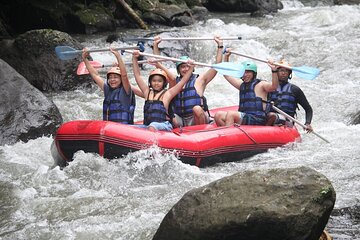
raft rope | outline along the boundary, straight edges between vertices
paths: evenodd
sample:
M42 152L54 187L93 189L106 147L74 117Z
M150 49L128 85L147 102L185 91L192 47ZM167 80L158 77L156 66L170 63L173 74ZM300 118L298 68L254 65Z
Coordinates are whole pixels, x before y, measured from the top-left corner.
M245 130L241 128L241 125L237 123L234 123L234 127L238 128L240 130L252 141L253 141L253 143L257 145L258 144Z
M222 126L224 127L218 127L213 129L195 130L189 130L182 128L184 127L179 127L179 132L177 132L171 131L175 134L179 136L180 136L180 133L187 132L203 132L216 131L220 129L223 129L228 128L233 126ZM242 131L253 143L257 145L258 143L243 129L242 129L240 124L235 123L232 125Z

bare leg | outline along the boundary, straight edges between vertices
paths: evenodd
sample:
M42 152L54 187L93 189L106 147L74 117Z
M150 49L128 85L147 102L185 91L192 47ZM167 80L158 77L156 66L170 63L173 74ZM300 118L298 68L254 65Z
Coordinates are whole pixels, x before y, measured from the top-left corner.
M225 126L225 122L226 112L224 111L219 111L215 114L214 119L215 121L217 126Z
M204 110L199 106L194 106L192 110L193 110L194 120L194 125L198 125L207 123L206 122L206 119Z
M180 125L177 120L175 116L172 120L173 127L175 128L179 128L180 126Z
M225 125L228 126L230 126L234 124L235 123L241 123L240 113L236 111L228 111L226 115L225 121Z
M271 126L274 125L276 118L276 114L271 112L267 114L267 121L265 125L267 126Z

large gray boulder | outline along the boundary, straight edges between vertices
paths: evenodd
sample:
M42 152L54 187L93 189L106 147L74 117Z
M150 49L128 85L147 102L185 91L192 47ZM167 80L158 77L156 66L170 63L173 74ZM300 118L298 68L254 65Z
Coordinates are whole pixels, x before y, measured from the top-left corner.
M74 39L67 33L49 29L40 29L36 30L32 30L20 35L14 40L4 40L0 42L1 46L0 51L0 58L4 60L29 81L33 86L42 91L70 90L85 82L90 82L89 78L83 78L76 75L76 70L78 65L81 60L81 55L79 54L74 58L66 61L60 60L55 53L55 47L62 45L68 46L76 50L80 50L83 48L79 42Z
M185 194L179 202L167 213L153 239L158 240L168 239L177 240L195 240L199 239L214 240L242 239L247 240L257 240L262 239L273 240L285 239L298 240L313 240L318 239L326 225L335 203L336 194L331 182L323 175L307 167L300 167L291 169L274 169L242 172L219 180L202 187L192 190Z
M37 89L32 86L27 80L0 58L0 96L1 94L0 103L0 145L12 144L20 140L25 141L47 135L54 134L56 130L62 122L62 118L58 109L54 103L48 99Z
M185 26L193 24L195 21L190 10L184 2L182 5L178 4L168 4L155 1L157 2L151 6L143 5L138 5L142 7L139 9L143 12L142 17L145 21L151 24L155 23L158 24L173 26Z

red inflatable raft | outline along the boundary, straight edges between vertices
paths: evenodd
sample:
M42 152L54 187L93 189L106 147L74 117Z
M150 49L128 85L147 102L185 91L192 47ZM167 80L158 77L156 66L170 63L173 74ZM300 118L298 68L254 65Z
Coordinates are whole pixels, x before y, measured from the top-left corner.
M174 129L172 132L161 131L153 132L130 125L126 125L108 121L92 120L80 120L64 123L58 130L51 148L52 154L56 164L62 167L66 166L68 162L72 160L74 153L80 150L88 152L96 153L108 159L118 158L131 152L150 147L156 145L165 150L174 150L177 154L182 162L202 167L212 165L220 162L237 161L255 154L263 152L271 148L275 148L300 139L300 136L296 128L291 128L284 126L252 126L240 125L225 127L217 127L215 123ZM217 109L211 111L212 116L218 110L237 110L237 106Z

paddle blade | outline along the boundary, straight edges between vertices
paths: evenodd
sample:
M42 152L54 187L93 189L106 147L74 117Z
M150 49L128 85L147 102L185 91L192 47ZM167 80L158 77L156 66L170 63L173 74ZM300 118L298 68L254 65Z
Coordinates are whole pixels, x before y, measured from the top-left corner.
M310 67L306 66L302 66L300 67L292 67L292 71L293 70L295 75L298 77L308 80L313 80L319 75L320 71L318 68Z
M77 75L85 75L89 74L89 73L86 67L85 62L81 62L78 66L77 71ZM100 68L105 67L102 63L95 61L89 61L90 64L95 68Z
M220 74L225 75L232 76L236 78L241 78L244 74L245 70L243 65L241 63L225 62L220 62L222 63L214 64L211 66L216 69Z
M62 60L68 60L73 59L78 56L78 53L82 51L76 50L74 48L67 46L58 46L54 48L57 56Z

